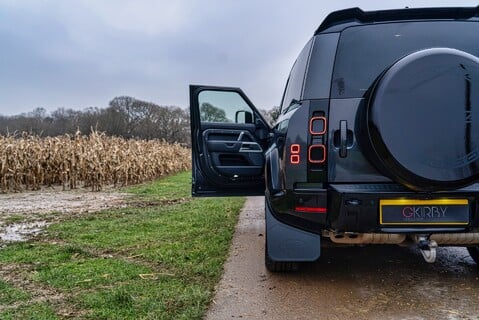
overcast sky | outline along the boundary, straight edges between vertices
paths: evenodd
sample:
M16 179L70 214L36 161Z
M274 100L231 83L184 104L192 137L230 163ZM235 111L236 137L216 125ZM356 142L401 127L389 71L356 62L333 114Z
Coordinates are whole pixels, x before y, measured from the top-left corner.
M0 114L7 115L30 111L39 106L51 111L59 107L79 109L93 106L105 108L114 96L127 95L163 105L188 106L188 83L241 87L258 107L267 108L279 104L287 76L297 55L325 16L331 11L356 6L369 10L389 8L436 6L475 6L478 1L450 1L428 0L401 1L385 0L354 1L348 0L322 1L288 1L280 5L280 1L238 0L170 0L166 1L128 0L57 1L41 0L0 0Z

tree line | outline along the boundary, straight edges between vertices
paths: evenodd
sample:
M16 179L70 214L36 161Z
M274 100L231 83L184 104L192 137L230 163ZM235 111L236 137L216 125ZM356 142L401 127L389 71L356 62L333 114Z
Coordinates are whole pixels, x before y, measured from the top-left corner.
M42 136L56 136L66 134L73 134L79 131L87 134L93 130L104 132L108 135L128 138L161 139L171 143L175 142L189 144L189 115L186 110L173 106L162 106L127 96L119 96L111 100L107 108L92 107L80 111L71 109L61 108L49 113L44 108L38 108L29 113L13 116L0 116L0 134L4 135L25 132Z
M167 142L174 143L190 144L190 134L189 111L176 106L161 106L151 102L144 101L128 96L120 96L112 99L107 108L92 107L82 110L77 110L65 108L59 108L49 113L43 108L37 108L30 112L12 116L0 116L0 135L11 135L25 132L41 136L56 136L66 134L74 134L78 131L87 134L93 130L103 132L108 135L129 138L156 139L163 139ZM270 110L261 110L271 124L277 116L277 107Z

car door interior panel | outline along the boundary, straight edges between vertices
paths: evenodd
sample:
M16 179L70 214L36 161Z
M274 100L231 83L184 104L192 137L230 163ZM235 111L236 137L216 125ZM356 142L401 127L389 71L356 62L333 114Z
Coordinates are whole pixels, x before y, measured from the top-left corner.
M255 141L254 137L248 130L236 130L206 129L203 133L204 150L207 151L206 161L210 167L214 168L219 174L231 177L236 177L258 175L262 174L264 166L264 161L263 150L259 143Z

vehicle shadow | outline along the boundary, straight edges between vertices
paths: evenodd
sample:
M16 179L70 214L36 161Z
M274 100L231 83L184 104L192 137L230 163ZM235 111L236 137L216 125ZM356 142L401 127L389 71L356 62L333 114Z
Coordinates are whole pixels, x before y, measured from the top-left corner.
M418 249L387 245L377 246L334 248L324 248L318 261L303 265L300 271L295 273L271 275L283 287L287 287L290 292L309 292L304 298L312 300L311 307L319 311L330 310L324 316L333 319L341 319L353 316L360 319L476 319L479 312L479 270L465 248L438 248L437 261L433 264L426 263ZM277 300L273 293L270 298Z
M346 269L353 274L365 274L375 271L385 273L391 272L392 276L400 271L409 274L414 273L427 278L429 273L435 274L439 273L444 275L448 274L453 277L471 277L476 278L478 274L478 267L470 257L466 249L462 247L439 247L437 250L437 258L436 262L431 264L424 261L419 249L415 247L402 247L394 245L378 245L374 246L333 248L322 248L321 257L317 262L306 264L303 269L303 272L313 275L316 273L330 273L328 274L343 273Z

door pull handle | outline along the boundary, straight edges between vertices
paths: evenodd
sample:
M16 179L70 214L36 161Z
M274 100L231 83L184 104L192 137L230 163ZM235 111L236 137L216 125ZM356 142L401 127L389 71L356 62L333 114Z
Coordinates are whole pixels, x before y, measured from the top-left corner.
M339 155L342 159L343 158L347 157L347 142L348 144L347 133L348 130L347 125L347 121L345 120L341 120L340 123L340 142Z

